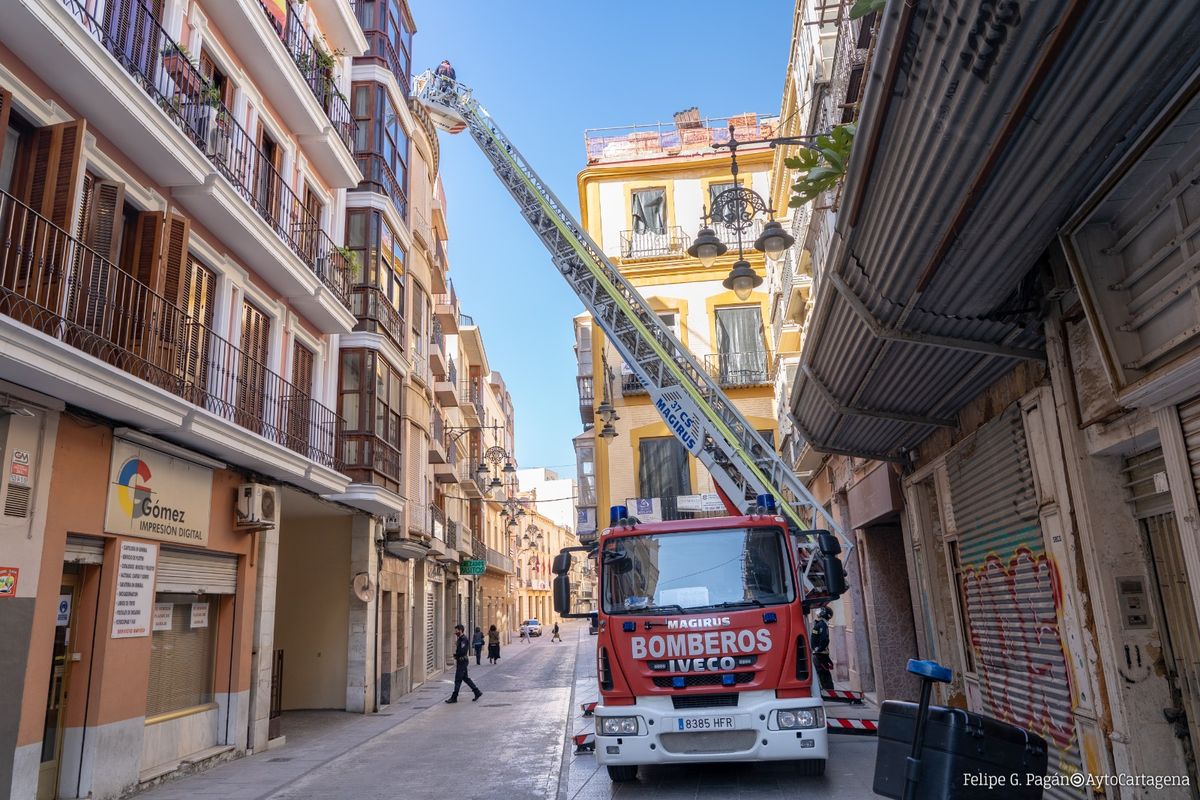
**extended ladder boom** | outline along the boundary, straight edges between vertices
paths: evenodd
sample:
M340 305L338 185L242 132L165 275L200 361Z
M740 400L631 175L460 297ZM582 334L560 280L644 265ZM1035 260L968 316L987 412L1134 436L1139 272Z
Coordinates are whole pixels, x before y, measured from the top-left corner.
M647 388L658 411L681 442L708 469L724 493L737 503L768 493L798 531L807 530L810 523L801 510L811 509L815 523L837 533L845 553L853 546L826 511L745 418L691 354L673 335L634 287L624 278L528 163L462 83L427 71L415 80L417 99L427 108L438 127L453 133L468 130L518 205L524 218L548 249L554 263L631 370Z

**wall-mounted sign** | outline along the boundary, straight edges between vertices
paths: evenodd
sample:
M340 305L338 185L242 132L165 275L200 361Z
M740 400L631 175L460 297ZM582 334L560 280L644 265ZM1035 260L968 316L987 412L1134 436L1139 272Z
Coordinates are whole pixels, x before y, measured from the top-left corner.
M14 450L11 459L8 482L12 484L25 486L29 485L30 467L30 455L28 451L20 450Z
M157 545L147 543L122 541L117 568L117 592L111 638L130 638L150 635L150 630L158 549Z
M462 575L481 575L485 573L486 564L485 560L465 559L459 562L459 573Z
M174 604L170 603L155 603L153 611L152 631L157 631L170 630L172 627L173 612Z
M0 567L0 598L12 597L16 597L17 586L19 575L19 568L13 567Z
M68 594L60 594L56 617L56 627L65 627L69 625L72 595Z
M211 512L212 470L121 439L114 439L106 514L106 530L111 533L201 546L207 543Z
M642 522L645 523L662 521L661 498L627 498L626 506L630 514Z
M194 629L201 628L207 628L209 623L209 603L193 603L191 606L191 611L190 628Z

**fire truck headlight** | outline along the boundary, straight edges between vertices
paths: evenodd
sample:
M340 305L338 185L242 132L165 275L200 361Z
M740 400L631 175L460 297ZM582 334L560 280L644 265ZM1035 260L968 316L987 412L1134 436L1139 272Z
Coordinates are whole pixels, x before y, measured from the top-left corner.
M601 735L610 736L638 735L638 718L635 716L622 716L620 717L603 717L599 719L599 730Z
M777 726L782 730L804 729L819 728L825 724L823 708L802 708L781 710L777 712Z

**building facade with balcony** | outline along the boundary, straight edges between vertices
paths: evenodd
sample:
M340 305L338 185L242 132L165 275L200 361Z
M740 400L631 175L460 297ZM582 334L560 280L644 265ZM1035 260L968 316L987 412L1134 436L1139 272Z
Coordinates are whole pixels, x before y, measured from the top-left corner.
M512 537L515 554L514 566L515 570L514 580L517 585L515 615L517 626L530 619L537 619L543 626L543 636L548 637L555 622L562 620L554 613L552 589L554 576L551 570L551 561L563 548L577 546L579 541L569 526L547 514L545 507L554 505L555 496L541 497L537 489L516 492L515 499L525 511L518 526L513 529Z
M708 269L685 254L715 196L734 185L728 154L711 147L728 139L731 123L742 141L770 136L776 121L750 114L724 119L701 119L696 108L676 114L672 124L586 132L587 165L577 178L582 224L615 266L638 288L663 321L716 379L741 411L770 442L778 439L773 391L775 356L767 334L768 294L755 290L744 301L721 285L737 256L736 232L719 225L716 232L731 248ZM585 467L594 471L594 490L578 508L590 530L607 522L608 506L642 498L646 503L640 518L676 518L701 513L702 496L716 491L710 476L669 432L637 376L625 365L587 314L575 318L576 349L580 365L580 412L585 428L592 426L593 438L575 440L582 487ZM739 149L740 182L763 195L770 189L771 151L762 145ZM756 228L743 241L747 259L760 275L765 271L762 254L752 249ZM617 412L608 425L595 411L606 402Z
M285 554L323 520L336 520L325 536L343 547L344 557L323 566L339 588L351 582L351 537L373 542L372 523L359 506L328 502L348 488L337 397L337 338L355 327L349 291L356 270L343 245L345 192L362 178L351 149L356 127L346 110L350 56L367 48L349 10L333 3L31 0L6 7L0 33L0 371L5 403L0 415L7 464L2 525L20 545L0 557L10 657L0 669L6 713L0 727L0 786L14 797L117 797L191 765L265 746L278 731L279 687L308 683L302 663L285 678L279 643L287 638L289 583L298 573ZM353 707L346 687L366 681L363 661L347 651L348 610L341 618L337 708Z

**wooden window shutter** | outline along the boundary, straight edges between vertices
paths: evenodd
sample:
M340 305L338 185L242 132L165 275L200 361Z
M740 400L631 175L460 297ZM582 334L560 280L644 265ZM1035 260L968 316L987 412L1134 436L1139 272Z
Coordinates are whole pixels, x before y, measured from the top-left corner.
M0 86L0 158L3 157L7 131L10 115L12 103L12 93Z
M182 293L182 308L187 317L188 330L183 338L184 348L180 356L180 365L185 383L195 395L192 401L202 405L207 392L211 329L214 310L216 277L214 273L188 253Z
M83 119L40 128L35 131L31 155L32 161L25 173L26 179L20 195L24 202L60 228L72 231L71 218L78 205L77 194L82 166L83 139L87 124Z
M297 452L306 454L310 436L310 400L313 389L314 353L296 340L293 345L292 370L291 374L292 394L289 398L287 410L288 446Z
M187 265L190 219L174 212L166 215L161 264L161 275L151 284L154 289L165 297L169 303L179 306L182 300L183 276Z
M84 230L84 242L102 257L113 263L117 262L117 250L123 218L124 196L125 188L123 183L109 180L97 179L92 182L90 194L87 205L87 220Z
M267 370L265 366L269 351L270 321L266 314L247 301L244 300L241 341L242 358L237 372L239 390L237 406L239 414L238 424L260 433L265 433L276 430L275 419L265 419Z
M294 343L293 351L292 374L291 382L296 389L307 395L311 395L313 388L314 353L298 341Z
M123 221L124 183L100 179L85 175L80 224L82 241L88 247L77 249L76 270L79 297L72 315L78 324L95 333L102 332L110 299L113 265L116 261L119 236Z
M127 270L140 282L153 288L155 280L159 272L158 261L163 248L162 243L163 239L164 217L163 212L139 212L136 224L131 263L126 266Z

